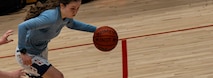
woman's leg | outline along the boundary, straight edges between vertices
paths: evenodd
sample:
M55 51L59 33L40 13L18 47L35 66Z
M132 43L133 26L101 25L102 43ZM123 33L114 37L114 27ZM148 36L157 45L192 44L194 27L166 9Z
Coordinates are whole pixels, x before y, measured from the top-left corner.
M57 69L53 66L50 66L48 70L44 73L42 77L45 78L64 78L63 74ZM47 49L43 52L42 52L41 56L45 59L48 59L48 55L47 50L49 49Z
M53 66L49 67L49 68L45 73L43 76L45 78L64 78L63 74L57 69Z

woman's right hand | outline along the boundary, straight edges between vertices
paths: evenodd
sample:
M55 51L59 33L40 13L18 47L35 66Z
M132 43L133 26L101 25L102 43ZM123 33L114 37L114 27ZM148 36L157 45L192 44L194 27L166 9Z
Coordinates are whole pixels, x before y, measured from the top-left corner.
M32 59L29 55L25 54L21 54L21 57L24 65L32 65Z

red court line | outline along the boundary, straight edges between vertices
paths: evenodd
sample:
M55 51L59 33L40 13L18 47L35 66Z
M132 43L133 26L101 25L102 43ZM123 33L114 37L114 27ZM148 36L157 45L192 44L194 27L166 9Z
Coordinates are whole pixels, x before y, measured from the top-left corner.
M123 68L122 66L123 70L123 78L128 78L128 58L127 47L127 43L126 39L123 39L122 42L122 64Z
M184 31L197 29L211 27L213 27L213 25L208 25L204 26L192 27L190 28L182 29L169 31L156 33L144 35L131 37L125 38L122 39L131 39L135 38L144 37L151 36L164 34L171 33ZM121 38L120 40L122 40Z
M119 39L120 40L127 39L125 40L130 39L131 39L143 37L151 36L165 34L177 32L185 31L198 29L202 28L213 27L213 25L208 25L204 26L201 26L188 28L176 30L169 31L156 33L143 35L138 36L130 37ZM51 51L63 49L77 47L89 45L92 45L94 43L85 43L87 44L82 44L70 46L63 47L50 49L48 50ZM15 55L9 55L5 56L1 56L0 58L5 58L12 57Z
M63 49L76 47L84 46L94 44L92 43L86 43L88 44L83 44L70 46L57 48L51 49L48 50L51 51Z

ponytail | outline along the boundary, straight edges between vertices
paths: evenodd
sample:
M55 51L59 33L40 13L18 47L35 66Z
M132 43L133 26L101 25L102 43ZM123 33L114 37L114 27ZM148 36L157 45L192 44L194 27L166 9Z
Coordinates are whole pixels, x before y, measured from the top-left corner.
M26 16L24 20L26 21L26 20L39 16L39 14L46 10L55 8L55 7L59 6L59 1L57 0L47 0L46 2L42 3L39 1L34 5L30 7L30 9L28 11Z
M42 3L38 1L35 5L30 7L29 12L28 10L27 15L24 20L26 21L26 20L39 16L39 14L46 10L51 9L52 9L59 6L60 2L61 3L66 6L68 4L71 2L75 2L80 1L82 0L47 0L47 1Z

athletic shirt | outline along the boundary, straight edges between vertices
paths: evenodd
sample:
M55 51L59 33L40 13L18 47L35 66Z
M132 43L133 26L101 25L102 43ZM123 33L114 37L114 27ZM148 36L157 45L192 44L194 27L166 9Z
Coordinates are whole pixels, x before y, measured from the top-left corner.
M19 23L18 30L18 48L21 49L25 48L27 51L27 53L36 55L41 54L41 52L45 50L47 47L50 40L57 36L59 36L58 35L63 27L66 26L71 29L80 30L82 31L93 32L96 30L96 27L88 24L86 24L76 20L68 18L65 18L63 21L61 17L60 9L61 8L57 7L54 9L47 10L41 13L40 15L36 17L25 21L20 24Z

